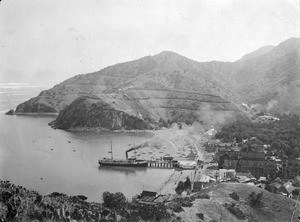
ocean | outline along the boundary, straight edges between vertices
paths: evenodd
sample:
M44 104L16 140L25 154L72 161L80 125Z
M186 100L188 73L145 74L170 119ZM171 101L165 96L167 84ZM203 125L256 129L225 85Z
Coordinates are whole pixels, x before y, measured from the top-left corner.
M5 180L9 180L13 183L35 190L45 195L55 192L65 193L69 195L84 195L88 197L88 201L93 201L100 202L102 199L102 193L106 191L113 192L122 192L128 199L144 190L158 191L162 185L169 177L173 171L169 169L161 169L145 168L141 169L125 168L115 168L99 167L97 162L99 158L110 157L110 140L112 140L114 158L125 158L125 151L134 145L140 144L154 136L151 132L118 133L100 132L96 133L90 132L71 132L60 130L55 130L48 126L48 123L54 120L56 116L46 115L27 115L9 116L3 114L8 110L14 108L20 103L28 99L38 95L40 91L50 88L47 84L36 84L0 83L0 179Z

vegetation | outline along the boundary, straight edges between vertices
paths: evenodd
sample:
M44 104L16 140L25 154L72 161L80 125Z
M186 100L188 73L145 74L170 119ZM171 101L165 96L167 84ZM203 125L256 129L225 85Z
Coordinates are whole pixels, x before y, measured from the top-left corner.
M239 195L235 192L231 193L228 195L235 200L238 201L239 199Z
M109 192L104 192L102 196L103 198L103 206L107 207L108 208L117 210L123 208L121 207L125 207L127 202L126 199L126 198L123 193L118 192L114 194Z
M210 199L210 198L209 194L205 193L198 193L192 196L196 199Z
M228 142L236 140L236 142L240 142L245 139L249 139L253 137L257 139L254 143L249 142L244 145L244 149L245 148L255 149L260 147L264 144L270 145L267 150L269 155L285 156L296 158L300 157L300 130L299 117L295 115L282 115L278 121L271 122L267 123L259 123L238 121L232 124L224 126L215 136L216 139L220 139L225 142Z
M253 193L252 191L250 195L249 193L249 197L248 197L250 201L250 203L252 207L256 207L260 208L263 207L263 201L262 203L263 194L262 192L257 194L253 191Z
M191 182L189 177L187 177L185 182L179 181L179 182L176 188L175 189L175 190L177 194L181 194L182 192L186 190L190 190L191 188Z
M231 203L231 204L226 203L224 206L225 206L228 211L229 211L239 219L241 220L245 220L246 218L246 216L241 209L237 207L235 203Z
M46 196L41 195L35 191L29 191L21 186L17 186L7 181L0 181L0 221L50 221L54 222L59 221L118 221L129 221L133 222L144 221L172 221L172 215L168 212L166 207L162 204L153 205L149 204L137 204L132 202L128 202L123 194L119 192L116 193L104 192L102 196L103 198L103 204L86 201L86 197L81 195L75 196L68 196L64 194L55 192Z
M196 215L199 219L204 220L204 214L202 213L197 213Z
M141 219L147 221L160 221L164 220L166 221L171 218L171 215L167 212L167 208L162 204L157 205L145 204L141 204L133 205L135 204L130 204L129 207L129 213L128 215L128 211L126 211L127 215L126 217L127 221L133 221L131 222L137 221L141 221Z

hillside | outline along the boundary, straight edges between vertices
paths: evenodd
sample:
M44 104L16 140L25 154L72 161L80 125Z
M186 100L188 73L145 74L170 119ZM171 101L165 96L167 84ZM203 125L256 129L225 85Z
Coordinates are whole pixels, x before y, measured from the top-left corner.
M292 214L295 209L295 205L296 201L279 194L274 194L260 188L259 188L245 184L229 183L222 183L215 187L209 188L203 191L209 195L212 199L196 199L194 202L192 207L188 208L183 208L186 210L178 214L185 222L200 221L196 213L202 213L204 217L204 221L244 221L246 220L238 219L236 216L226 209L225 204L235 203L233 204L242 211L248 221L262 222L266 222L270 221L275 222L291 221ZM263 207L252 207L248 198L251 192L263 194L262 199ZM238 194L240 200L236 201L228 195L234 192ZM292 221L298 221L297 215L300 215L300 206L295 212L295 216Z
M245 61L241 61L237 62L237 68L231 77L234 81L236 92L240 94L242 99L248 103L253 104L257 103L261 105L265 111L277 113L294 113L300 115L300 39L293 38L283 42L269 52L258 57Z
M80 115L71 114L76 110L75 106L81 106L80 100L75 100L80 97L93 98L94 102L89 101L89 105L96 104L95 100L101 100L101 104L108 104L120 113L125 113L133 117L146 121L147 119L151 122L158 123L160 119L171 122L186 122L191 123L196 120L201 121L207 121L209 116L212 118L217 115L220 122L238 118L246 118L242 111L234 104L238 104L236 96L220 81L213 76L205 66L199 66L199 63L191 60L172 52L163 52L157 55L145 57L135 61L123 63L108 67L98 72L82 75L78 75L63 82L55 86L51 90L42 91L39 96L19 105L15 113L41 112L61 112L54 125L59 128L66 129L74 124L69 124L71 120L78 127L90 127L89 122L98 123L92 127L104 127L101 121L83 121ZM101 105L96 106L101 109ZM72 107L68 105L72 103ZM80 126L76 123L80 122Z
M210 120L218 119L218 124L242 118L248 120L251 116L241 103L246 103L250 106L254 104L261 111L277 113L295 113L300 115L300 61L299 57L300 39L293 38L281 43L277 47L269 46L264 47L254 52L246 55L241 59L235 62L197 62L172 52L166 51L153 56L147 56L137 60L113 65L96 72L83 75L78 75L66 80L50 89L43 91L36 97L19 105L15 113L27 113L60 112L65 109L64 113L69 113L63 118L71 118L76 103L72 104L72 110L68 106L79 97L97 98L120 112L153 123L158 123L160 119L170 122L182 122L191 123L195 121L205 122L209 124ZM58 118L57 127L67 128L62 123L62 118ZM88 123L81 122L81 127L88 127ZM65 122L78 121L73 117ZM101 122L98 121L98 127L102 127Z
M1 197L0 206L0 218L4 221L126 221L137 222L150 221L173 222L178 221L183 222L206 221L228 221L235 222L239 221L260 222L280 222L287 221L296 222L300 213L300 208L295 209L296 201L281 195L274 194L259 188L245 184L223 183L211 188L206 189L201 192L192 194L191 196L179 197L162 204L155 205L149 204L138 204L134 202L128 202L122 193L113 194L108 192L103 193L103 203L87 202L86 197L81 195L75 196L67 196L66 194L55 192L45 196L41 195L37 192L28 190L26 188L12 184L8 181L0 181L0 193ZM263 206L259 207L252 206L248 197L251 192L262 193L262 200ZM244 218L239 219L224 206L234 203L235 208L240 209L239 216ZM239 200L235 200L228 195L234 192L239 196ZM94 194L99 196L99 202L101 201L101 194ZM291 218L295 210L293 219Z

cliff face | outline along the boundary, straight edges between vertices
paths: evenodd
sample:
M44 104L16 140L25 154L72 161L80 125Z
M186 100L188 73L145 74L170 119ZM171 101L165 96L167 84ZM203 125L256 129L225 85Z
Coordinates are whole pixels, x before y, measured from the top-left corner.
M140 130L145 129L150 129L152 128L151 124L147 121L137 116L129 115L127 113L117 110L105 102L100 99L81 97L70 104L67 108L63 110L57 118L52 124L56 127L60 129L82 130L95 129L126 130L132 130L136 129Z
M266 47L248 55L235 63L223 62L210 62L200 63L189 59L172 52L163 52L154 56L149 56L133 61L114 65L93 73L75 76L55 86L51 89L43 91L36 97L19 105L15 113L42 112L62 112L57 123L61 123L67 116L62 113L77 115L71 111L75 107L68 107L72 102L81 97L96 99L113 108L104 111L112 119L117 120L116 115L121 115L121 125L116 125L103 124L111 129L120 126L125 127L125 116L157 122L161 119L172 122L185 122L189 123L196 121L218 123L239 118L250 118L250 114L243 107L242 103L253 104L258 103L263 110L281 113L289 111L300 115L300 97L299 84L300 64L299 59L300 39L290 39L275 47ZM63 128L75 126L87 126L93 123L86 118L80 121L70 117ZM86 103L87 108L95 103ZM98 109L102 109L97 106L93 110ZM139 124L133 126L140 128ZM277 105L271 107L272 103Z

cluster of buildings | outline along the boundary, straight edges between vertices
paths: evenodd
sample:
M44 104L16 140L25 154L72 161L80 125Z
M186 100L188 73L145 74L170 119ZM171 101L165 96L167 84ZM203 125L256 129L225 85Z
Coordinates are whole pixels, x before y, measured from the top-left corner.
M300 159L296 159L284 158L280 159L275 157L267 156L264 151L257 151L242 149L235 146L231 146L226 144L226 146L221 146L216 149L215 153L215 157L218 164L219 169L232 169L238 172L250 172L254 177L258 178L262 176L267 177L272 177L280 175L281 178L289 179L293 179L298 175L300 175Z

